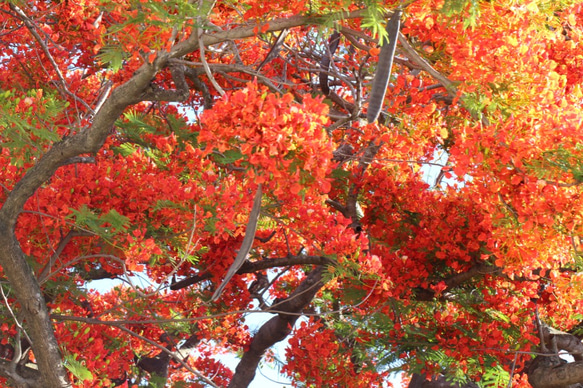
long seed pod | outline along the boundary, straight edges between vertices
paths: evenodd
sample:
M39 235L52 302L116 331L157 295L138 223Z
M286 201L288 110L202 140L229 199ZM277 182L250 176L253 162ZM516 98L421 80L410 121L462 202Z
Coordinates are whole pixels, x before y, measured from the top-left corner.
M220 285L216 290L210 300L212 302L216 301L221 295L227 284L245 262L251 249L257 228L258 221L261 207L262 191L261 185L259 185L254 198L253 206L251 211L246 229L244 238L238 253L233 263L227 272L225 277Z
M328 73L332 57L337 49L340 39L340 33L336 30L331 36L329 40L329 49L322 57L321 63L322 71L319 76L319 81L321 90L325 95L329 95L330 91L328 83Z
M390 77L400 25L401 10L396 10L388 22L386 29L389 41L383 43L380 53L376 73L373 82L369 100L369 104L367 114L367 119L368 123L372 123L376 121L379 115L384 100Z

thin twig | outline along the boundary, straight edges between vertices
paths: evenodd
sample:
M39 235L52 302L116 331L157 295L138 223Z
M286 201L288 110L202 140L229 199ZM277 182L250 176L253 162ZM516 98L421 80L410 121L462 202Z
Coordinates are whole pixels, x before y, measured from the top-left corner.
M518 355L518 353L515 353L515 356L513 361L508 383L507 388L509 388L512 386L512 382L515 369L517 361Z
M30 338L21 324L16 317L5 294L2 286L0 286L0 293L1 293L6 306L15 323L19 330L21 330L27 340L32 344L32 342Z
M14 4L10 3L10 8L15 12L16 12L20 19L22 21L38 43L45 54L51 63L58 77L64 92L66 94L73 98L75 101L79 101L83 105L91 112L93 112L93 110L88 104L73 93L69 91L66 81L59 67L42 38L36 30L36 27L24 12L24 11Z
M217 82L212 73L209 67L205 57L205 46L202 40L203 30L199 27L197 30L198 42L201 60L204 69L207 76L212 84L220 95L223 96L225 95L225 91L222 88ZM199 0L199 7L202 8L202 4L204 0ZM200 22L200 16L199 18L199 24Z

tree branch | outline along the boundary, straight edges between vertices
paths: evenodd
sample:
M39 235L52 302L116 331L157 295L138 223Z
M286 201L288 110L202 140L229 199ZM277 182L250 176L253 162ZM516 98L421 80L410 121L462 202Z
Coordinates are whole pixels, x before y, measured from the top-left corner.
M294 16L287 18L280 18L239 27L229 30L210 33L204 33L201 37L201 43L208 47L225 41L241 39L256 36L255 31L258 26L266 26L264 33L278 31L306 25L319 24L326 22L358 18L362 17L366 14L366 10L362 9L349 12L343 11L325 15ZM198 38L194 33L188 39L175 45L171 53L171 58L179 58L198 48Z
M15 387L30 388L40 388L44 387L42 377L39 371L32 367L18 364L15 371L12 370L11 363L12 362L0 359L0 376L2 376L13 380Z
M315 269L307 276L293 293L284 301L278 304L278 311L283 311L272 318L262 326L254 337L248 349L244 354L236 369L235 373L228 387L231 388L246 388L254 378L257 367L265 351L276 343L286 338L290 333L295 323L303 309L310 303L316 294L324 285L322 278L323 266L320 266Z
M142 96L142 100L155 101L181 102L188 99L190 94L188 86L185 79L185 70L183 65L171 63L169 67L176 89L170 90L158 88L154 85L150 85L147 91Z
M551 356L538 356L532 364L528 372L528 380L533 388L569 388L580 387L579 383L583 382L583 361L568 363L560 359L557 355Z
M248 261L245 262L236 273L237 274L253 273L264 270L273 268L300 265L334 265L335 263L332 259L322 256L309 256L300 255L296 256L290 256L279 258L266 259L252 262ZM174 283L170 287L171 290L178 290L200 282L212 278L212 273L207 271L182 280Z
M443 280L446 286L445 290L442 293L460 286L472 279L481 276L494 273L501 269L485 262L480 262L469 268L467 271L455 274L450 277ZM436 296L435 291L424 288L416 288L415 299L418 301L432 301Z
M453 82L439 72L426 60L420 56L417 52L410 44L405 36L401 33L399 33L398 39L402 46L403 50L406 54L411 60L419 65L422 69L428 73L442 85L445 87L449 94L452 98L456 96L457 90Z

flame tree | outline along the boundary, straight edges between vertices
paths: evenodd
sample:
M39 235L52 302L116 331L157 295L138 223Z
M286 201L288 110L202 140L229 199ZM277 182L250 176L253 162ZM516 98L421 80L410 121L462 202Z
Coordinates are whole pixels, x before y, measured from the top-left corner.
M0 380L14 387L211 386L247 387L261 360L272 360L271 345L289 338L282 370L299 387L373 387L386 385L392 372L404 370L409 387L480 386L568 387L583 381L582 331L583 141L581 104L583 100L583 8L577 1L361 0L248 0L144 0L28 1L10 0L0 5L0 204ZM269 312L273 317L257 329L248 329L243 318L256 312ZM220 354L236 351L242 356L234 372L221 363ZM100 279L122 280L108 291L96 291L90 282ZM560 350L573 354L570 363L557 358Z

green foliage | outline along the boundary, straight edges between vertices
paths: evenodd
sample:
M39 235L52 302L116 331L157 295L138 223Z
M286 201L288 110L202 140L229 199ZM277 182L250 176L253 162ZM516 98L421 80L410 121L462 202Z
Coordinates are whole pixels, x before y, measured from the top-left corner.
M464 28L475 28L477 25L477 20L480 15L480 9L479 0L446 0L441 10L446 16L450 17L463 14L464 20Z
M383 8L374 0L366 0L365 3L366 5L364 18L363 16L362 20L361 27L371 30L373 37L378 38L380 45L386 44L388 39L388 35L385 29L384 24L386 19Z
M67 369L78 379L82 381L91 380L95 379L93 375L81 362L77 361L75 355L65 354L65 360L64 364Z
M165 331L174 335L178 335L181 333L191 333L197 331L196 324L191 324L193 323L187 321L188 316L184 314L178 310L171 308L169 310L169 316L176 320L175 321L166 323L162 325Z
M465 93L461 99L463 103L464 108L465 108L470 112L472 116L478 119L482 119L484 109L488 106L489 101L484 94L478 92L474 93Z
M332 172L332 177L336 179L337 180L346 180L352 176L352 173L340 167L335 169Z
M80 209L70 209L72 213L68 218L75 220L75 224L81 228L86 229L107 240L111 240L116 234L126 232L128 228L129 219L119 213L114 209L112 209L107 213L100 215L90 209L86 205L82 205Z
M211 204L204 204L203 206L203 210L211 214L212 215L205 220L204 230L208 232L213 233L216 231L216 224L218 220L217 213L217 209Z
M123 114L124 119L116 121L116 126L120 129L122 134L126 136L128 141L136 142L140 141L143 135L148 133L151 134L156 132L156 128L142 120L141 114L134 110L131 110Z
M205 28L205 24L201 23L200 16L207 15L214 2L204 0L200 8L199 3L186 0L170 0L162 2L146 2L135 0L132 5L132 8L137 11L121 23L116 24L108 29L109 42L106 46L107 48L100 59L105 63L109 63L114 70L119 70L121 64L119 61L120 57L123 58L128 54L118 45L119 40L116 35L122 33L130 27L138 25L143 26L138 30L151 33L154 29L145 27L155 26L156 33L151 37L150 48L158 50L164 49L164 47L167 42L163 37L165 33L173 28L177 28L182 29L191 26Z
M146 16L148 19L148 24L161 27L176 26L180 26L186 24L187 20L191 20L198 16L208 14L214 2L208 1L204 1L199 9L199 1L195 2L186 0L168 0L163 2L143 2L141 1L137 2L136 7L139 11L137 19Z
M579 154L579 151L583 151L583 144L577 144L575 148L577 155L561 146L556 149L543 152L543 159L530 162L529 166L533 169L536 176L541 179L561 179L561 175L566 174L571 174L575 182L579 183L583 182L583 155Z
M490 388L507 387L509 383L510 378L510 374L499 365L497 365L489 368L486 368L479 383L480 387L485 388Z
M152 210L157 211L163 209L176 209L184 211L188 211L189 209L186 205L168 200L158 200L154 206Z
M155 374L151 374L150 376L149 383L147 386L149 388L163 388L165 385L166 381L166 377L162 376L159 376Z
M500 311L489 308L485 310L486 314L496 321L500 321L508 324L509 323L511 322L509 317L501 312Z
M199 146L197 139L198 135L198 132L193 131L191 126L187 124L187 123L183 117L178 116L171 114L167 114L164 118L169 129L176 137L178 143L177 147L183 150L186 144L190 144L196 148Z
M134 110L130 110L124 114L122 118L116 121L116 125L118 133L117 137L122 143L111 148L118 155L126 157L134 153L139 150L154 161L162 169L165 165L164 158L160 157L168 154L168 150L159 150L154 143L148 141L148 135L153 135L174 136L176 140L175 152L182 150L189 144L195 147L199 146L197 140L198 132L193 132L191 126L187 124L185 120L172 114L167 114L163 111L162 116L154 115L150 115L151 122L144 121L144 114ZM184 177L189 181L192 177Z
M334 12L338 10L338 2L331 4L327 1L315 0L310 0L307 6L309 14L318 13L327 13ZM346 9L353 2L348 0L344 0L340 6L341 8Z
M127 55L125 52L118 47L113 45L108 45L101 48L96 56L97 58L102 64L107 65L115 72L119 71L122 67L124 59L126 59Z
M61 295L66 294L70 295L71 300L78 301L85 299L85 291L81 288L75 283L74 277L67 277L56 279L54 277L44 280L43 284L43 290L46 300L54 300ZM56 306L54 311L59 311L59 308Z
M583 325L578 325L572 329L572 334L579 337L583 336ZM574 314L573 319L580 322L583 322L583 314Z
M199 8L198 3L185 0L170 0L162 2L145 2L137 0L133 2L132 8L138 12L127 13L128 17L123 22L115 24L108 29L106 44L99 51L97 58L115 72L119 71L122 67L124 62L130 55L122 46L120 36L125 34L128 30L152 33L153 29L148 27L156 27L156 33L150 37L150 48L156 50L163 50L167 42L163 37L166 32L174 28L182 29L192 25L198 20L200 15L206 15L210 9L211 1L204 1L203 6ZM106 2L101 6L106 10L115 8L114 2ZM134 39L139 40L140 36L133 36ZM136 25L142 27L135 30ZM206 27L202 24L196 27Z
M213 158L216 163L224 165L231 164L238 160L242 159L243 158L243 154L237 149L232 149L228 150L225 150L225 151L221 153L217 151L217 152L213 153Z
M142 150L144 154L151 158L157 165L161 165L159 158L160 154L155 147L144 140L144 135L149 134L155 134L160 132L157 128L143 121L141 114L133 110L124 113L123 119L117 120L116 125L119 132L119 136L123 143L118 146L113 147L114 152L125 157L131 155L138 150Z
M0 91L0 140L2 147L10 150L13 156L11 164L21 167L25 162L35 159L53 143L59 141L61 137L53 123L57 117L68 105L59 101L52 95L45 96L38 98L36 90L29 90L25 96L14 90ZM23 108L22 104L30 101L30 106ZM37 108L42 105L42 110Z
M130 143L124 143L119 146L113 148L114 153L118 154L124 157L125 157L129 156L135 153L139 148L139 147L134 144Z

